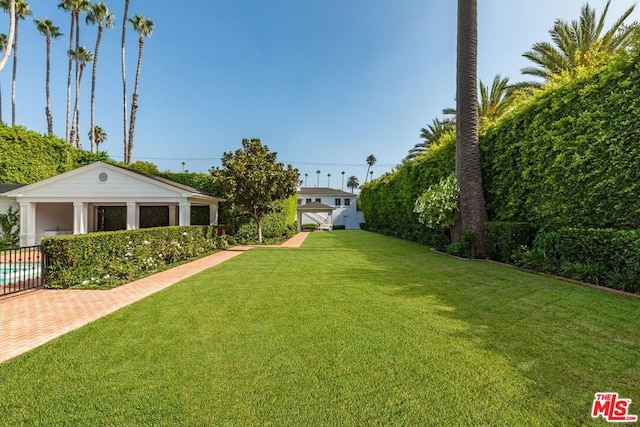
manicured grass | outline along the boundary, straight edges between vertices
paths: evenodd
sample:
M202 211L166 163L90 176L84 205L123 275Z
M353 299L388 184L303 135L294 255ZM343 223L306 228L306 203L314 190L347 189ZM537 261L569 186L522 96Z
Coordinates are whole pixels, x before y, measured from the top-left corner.
M348 231L336 233L312 233L301 249L257 248L28 353L0 365L0 425L256 425L582 425L591 423L590 410L595 392L614 391L632 400L631 413L640 414L640 301L487 263L458 260L429 252L425 247L365 232Z

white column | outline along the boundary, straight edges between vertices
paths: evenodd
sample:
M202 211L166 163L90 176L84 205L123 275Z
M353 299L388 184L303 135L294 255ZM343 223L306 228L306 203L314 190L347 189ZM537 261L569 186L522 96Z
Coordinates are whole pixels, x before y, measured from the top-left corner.
M218 204L217 201L214 205L209 205L210 211L210 219L209 223L212 225L218 225Z
M183 226L186 225L190 225L190 204L187 202L180 202L179 209L180 209L179 220L179 225Z
M135 202L127 202L127 230L138 229L139 227L138 208Z
M175 226L176 224L178 206L174 204L170 204L169 207L169 226Z
M88 216L88 211L87 204L82 202L73 202L74 210L74 234L87 234Z
M27 202L20 202L20 246L31 246L35 245L36 204Z

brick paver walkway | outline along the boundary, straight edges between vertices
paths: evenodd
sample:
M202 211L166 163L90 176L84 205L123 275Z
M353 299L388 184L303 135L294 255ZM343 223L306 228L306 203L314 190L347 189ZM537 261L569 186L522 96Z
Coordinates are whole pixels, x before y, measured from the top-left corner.
M0 363L41 345L51 340L174 284L205 269L217 265L250 249L250 246L238 246L139 280L108 290L60 290L38 289L0 298ZM309 233L300 233L280 246L284 247L299 247Z

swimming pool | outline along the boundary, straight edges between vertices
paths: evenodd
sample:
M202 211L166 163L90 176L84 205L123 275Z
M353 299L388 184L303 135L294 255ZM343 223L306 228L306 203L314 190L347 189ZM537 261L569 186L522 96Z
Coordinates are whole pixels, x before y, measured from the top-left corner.
M41 273L41 267L39 263L0 263L0 285L37 278Z

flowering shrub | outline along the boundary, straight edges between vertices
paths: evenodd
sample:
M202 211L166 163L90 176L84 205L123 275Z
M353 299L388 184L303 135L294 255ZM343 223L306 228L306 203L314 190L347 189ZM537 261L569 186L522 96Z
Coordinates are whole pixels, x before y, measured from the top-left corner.
M415 202L414 212L419 214L418 221L433 229L443 231L450 229L455 223L455 213L458 209L458 202L459 188L454 174L451 174L437 184L430 186Z
M228 247L229 239L219 226L175 226L134 230L51 237L43 239L42 243L47 257L47 271L46 286L52 288L80 287L85 288L110 288L153 273L164 270L175 264L198 258Z

